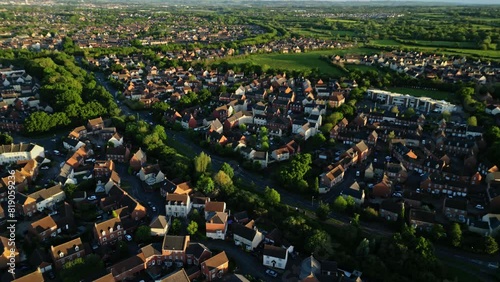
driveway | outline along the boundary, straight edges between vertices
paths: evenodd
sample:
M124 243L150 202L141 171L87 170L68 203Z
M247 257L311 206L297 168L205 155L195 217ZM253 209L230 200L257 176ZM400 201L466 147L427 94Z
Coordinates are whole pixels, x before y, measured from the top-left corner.
M267 267L263 266L261 258L257 258L248 253L244 251L239 247L234 245L233 241L211 240L206 241L199 241L210 249L216 249L225 251L228 257L236 262L238 269L236 272L243 274L249 274L264 281L279 281L281 280L280 276L273 278L265 274Z

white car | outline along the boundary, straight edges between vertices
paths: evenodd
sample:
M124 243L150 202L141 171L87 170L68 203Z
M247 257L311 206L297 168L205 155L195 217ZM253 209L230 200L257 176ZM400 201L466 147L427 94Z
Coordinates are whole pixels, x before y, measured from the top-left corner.
M277 277L278 273L273 270L269 269L267 269L265 273L273 277Z
M132 242L132 236L127 234L128 235L125 235L126 240L130 242L131 240Z
M484 207L481 205L479 204L474 207L477 209L484 210Z
M94 195L92 195L87 198L89 201L93 201L97 199L98 198Z
M51 167L45 166L40 168L43 170L47 170Z

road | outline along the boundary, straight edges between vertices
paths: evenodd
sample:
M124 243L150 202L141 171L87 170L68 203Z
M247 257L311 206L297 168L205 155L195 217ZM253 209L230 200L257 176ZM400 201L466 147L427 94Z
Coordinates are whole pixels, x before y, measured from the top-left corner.
M343 182L331 189L328 193L318 196L318 198L304 199L300 196L275 186L272 180L256 173L244 169L233 160L225 157L215 155L195 143L182 132L170 130L166 130L167 136L188 147L197 154L204 152L210 156L214 170L218 170L225 161L232 166L236 176L254 183L256 191L263 192L266 186L275 188L280 194L281 198L281 202L290 206L313 211L318 207L318 201L331 202L339 195L341 191L348 187L355 179L356 168L351 168L346 171ZM450 250L436 244L436 255L442 259L452 256L456 259L468 263L474 263L481 267L482 271L489 274L495 271L487 266L491 262L500 261L500 257L486 257L471 259L469 255L457 255L457 250ZM391 236L395 233L382 224L374 222L361 222L361 228L371 234L377 234L383 236ZM138 113L131 110L122 103L118 105L124 114L131 115L138 114L140 119L144 120L149 123L153 121L151 116L144 112ZM349 224L351 220L349 216L331 212L330 217L344 224ZM96 76L101 78L100 81L110 93L116 93L116 90L107 82L102 74L96 74ZM234 257L237 257L243 253L239 251ZM265 281L269 280L269 276L263 276ZM258 273L249 269L250 273ZM221 242L221 246L228 244ZM139 195L144 194L137 191Z
M231 259L235 260L238 267L237 273L250 274L256 278L262 279L264 281L280 281L279 275L277 278L273 278L265 274L266 268L264 265L263 267L261 259L257 258L242 250L241 247L235 246L232 241L212 240L205 241L200 241L211 250L216 249L226 252L227 256Z

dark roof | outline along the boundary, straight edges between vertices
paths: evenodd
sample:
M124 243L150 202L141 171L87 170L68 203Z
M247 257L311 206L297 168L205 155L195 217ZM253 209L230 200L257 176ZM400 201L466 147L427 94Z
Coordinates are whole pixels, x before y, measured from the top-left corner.
M467 200L463 199L455 199L445 198L444 208L450 208L460 210L467 210Z
M168 222L167 218L163 215L160 215L153 219L149 226L152 228L158 228L163 229L168 226Z
M183 250L187 247L185 243L186 243L190 240L185 236L181 236L165 235L163 243L163 247L161 247L165 250Z
M388 199L381 202L380 209L381 209L394 213L400 213L402 210L402 206L401 202L396 202L392 200Z
M152 243L154 244L150 244L141 248L141 252L143 253L145 258L148 258L154 255L161 255L162 253L161 248L161 244L159 243Z
M285 259L287 255L287 250L281 247L274 246L272 245L267 245L267 243L264 247L263 255L282 259Z
M200 243L190 243L186 250L186 254L191 254L195 257L199 259L203 253L204 251L210 252L210 250L204 245Z
M433 223L435 222L435 215L434 213L429 211L423 210L412 209L410 212L410 220L416 220L424 222Z
M235 235L237 235L250 241L253 241L254 238L257 233L254 229L238 224L234 224L232 227L233 233Z

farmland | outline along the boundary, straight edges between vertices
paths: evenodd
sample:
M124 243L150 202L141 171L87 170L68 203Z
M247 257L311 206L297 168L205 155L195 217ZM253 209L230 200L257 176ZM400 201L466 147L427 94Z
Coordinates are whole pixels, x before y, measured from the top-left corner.
M313 51L305 53L289 54L259 54L227 59L225 61L232 64L243 64L247 63L264 66L267 66L271 68L288 70L305 71L310 71L311 69L318 68L319 72L322 74L335 77L339 77L345 75L345 72L340 69L333 66L320 58L323 55L330 56L334 55L355 54L373 54L379 52L378 50L366 48L352 48L350 49L339 49L327 50Z

